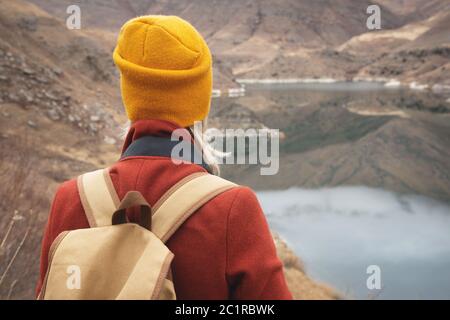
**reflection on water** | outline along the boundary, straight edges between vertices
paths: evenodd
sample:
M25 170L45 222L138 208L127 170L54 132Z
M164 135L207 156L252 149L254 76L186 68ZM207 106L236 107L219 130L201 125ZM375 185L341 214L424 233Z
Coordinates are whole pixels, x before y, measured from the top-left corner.
M283 236L305 263L308 273L313 277L333 285L350 298L366 299L370 296L389 299L411 299L450 298L450 205L423 197L399 195L382 190L363 187L337 187L328 189L308 190L295 188L283 191L270 191L258 192L258 196L265 211L272 228ZM366 286L366 270L369 265L378 265L381 269L382 290L378 292L368 290Z
M259 101L259 103L270 105L269 101L271 101L273 106L277 105L286 108L296 108L304 106L316 106L320 107L333 106L343 106L350 107L353 105L359 105L370 108L396 108L404 110L420 110L438 113L449 113L448 103L446 97L429 91L411 90L404 87L386 87L383 83L371 82L336 82L338 83L318 84L311 83L299 84L268 84L246 85L246 97L237 99L237 101L251 101L250 105L256 103L250 98L259 97L263 97L268 99L264 102ZM226 99L222 99L227 104L232 103Z

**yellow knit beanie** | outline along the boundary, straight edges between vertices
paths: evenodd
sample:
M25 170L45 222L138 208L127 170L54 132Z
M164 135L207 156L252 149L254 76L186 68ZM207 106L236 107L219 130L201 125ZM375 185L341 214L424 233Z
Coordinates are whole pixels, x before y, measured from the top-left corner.
M113 56L115 63L121 72L121 90L123 102L129 119L133 121L144 119L158 119L172 121L183 127L192 126L194 122L203 120L209 112L212 87L212 60L210 51L205 41L193 26L181 18L174 16L162 16L152 15L135 18L125 23L121 29Z

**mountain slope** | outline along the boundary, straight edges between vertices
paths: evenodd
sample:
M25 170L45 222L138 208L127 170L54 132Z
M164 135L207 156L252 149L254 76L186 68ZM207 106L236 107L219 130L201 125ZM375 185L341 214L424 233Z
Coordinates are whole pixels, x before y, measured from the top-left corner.
M82 26L87 30L107 33L109 50L114 46L114 36L125 21L137 15L146 14L172 14L181 16L191 22L206 38L211 48L217 65L215 69L215 87L227 87L235 77L330 77L347 78L365 63L364 59L356 59L350 55L337 53L333 48L355 36L367 32L366 23L367 16L366 9L372 2L364 0L279 0L275 2L267 0L254 1L248 0L244 1L238 0L223 1L199 0L190 1L168 0L153 1L147 0L119 0L113 1L98 0L80 2L83 20ZM69 0L29 0L63 21L67 15L64 9L73 2ZM403 16L393 13L383 2L383 28L389 29L401 27L404 22ZM109 17L106 19L98 19L99 16Z
M447 74L450 66L450 39L448 35L450 28L450 10L437 13L425 20L414 22L397 29L365 34L354 37L340 46L339 50L350 54L372 56L369 63L358 70L358 77L373 77L396 78L406 82L416 81L431 84L437 83L450 86L450 79Z
M110 163L118 156L114 138L117 133L117 119L121 117L113 106L118 100L117 94L110 91L114 80L102 57L109 54L96 46L94 41L82 32L68 32L65 25L37 7L22 1L0 0L0 142L2 147L0 153L0 211L4 213L0 219L1 240L0 255L0 268L2 276L0 298L33 298L38 271L39 247L51 200L58 184L67 179Z

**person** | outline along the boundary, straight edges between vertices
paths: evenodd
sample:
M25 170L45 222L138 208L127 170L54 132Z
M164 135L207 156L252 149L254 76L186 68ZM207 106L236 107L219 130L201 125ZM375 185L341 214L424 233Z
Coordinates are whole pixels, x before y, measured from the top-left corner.
M263 212L253 191L249 187L238 186L219 194L195 212L175 233L166 243L175 256L172 265L172 275L176 293L178 299L292 299L285 280L282 264L277 255L274 243ZM205 122L209 112L212 88L212 58L207 44L194 27L179 17L171 16L143 16L128 21L121 29L113 56L121 75L121 93L126 112L131 124L124 142L122 153L137 139L148 136L159 137L170 137L174 130L185 130L193 135L192 127L197 120ZM138 190L152 207L170 187L189 175L196 172L207 172L208 168L195 163L176 163L169 157L146 155L123 157L109 168L110 177L120 199L130 190ZM52 243L60 232L90 227L78 193L76 178L59 185L52 205L42 242L40 277L36 292L39 293L47 271L49 251ZM218 167L214 163L207 144L193 137L193 141L204 151L204 159L212 173L218 174ZM129 222L138 222L139 216L137 210L127 212Z

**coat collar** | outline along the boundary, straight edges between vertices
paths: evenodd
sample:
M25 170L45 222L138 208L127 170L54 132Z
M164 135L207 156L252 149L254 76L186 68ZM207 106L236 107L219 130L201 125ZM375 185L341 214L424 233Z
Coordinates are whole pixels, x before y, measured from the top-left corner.
M152 119L150 120L140 120L133 122L128 132L123 145L121 154L123 154L130 144L134 141L142 137L147 136L166 137L170 137L173 131L177 129L181 129L188 131L185 129L172 122L161 120Z

